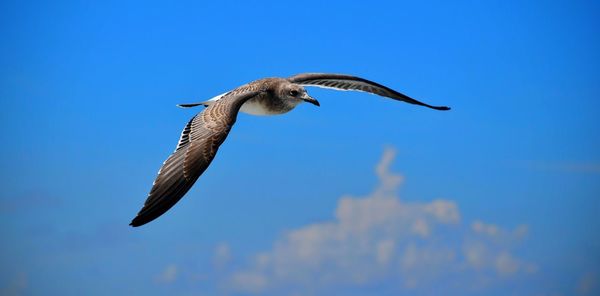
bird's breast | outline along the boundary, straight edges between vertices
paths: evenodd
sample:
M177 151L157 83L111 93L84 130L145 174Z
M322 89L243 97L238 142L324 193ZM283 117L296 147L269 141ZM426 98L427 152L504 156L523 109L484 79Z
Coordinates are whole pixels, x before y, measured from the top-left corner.
M251 99L244 103L240 109L240 112L242 112L253 115L276 115L286 113L295 108L277 99L275 99L269 96L258 96Z

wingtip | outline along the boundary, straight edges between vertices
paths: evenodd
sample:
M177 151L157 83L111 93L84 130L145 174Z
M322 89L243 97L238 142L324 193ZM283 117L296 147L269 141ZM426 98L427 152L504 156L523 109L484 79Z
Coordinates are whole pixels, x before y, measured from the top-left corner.
M135 217L129 224L129 226L133 227L137 227L141 226L146 223L140 223L140 220L139 222L138 217Z
M439 106L441 107L436 107L433 109L444 111L451 110L451 108L446 106Z

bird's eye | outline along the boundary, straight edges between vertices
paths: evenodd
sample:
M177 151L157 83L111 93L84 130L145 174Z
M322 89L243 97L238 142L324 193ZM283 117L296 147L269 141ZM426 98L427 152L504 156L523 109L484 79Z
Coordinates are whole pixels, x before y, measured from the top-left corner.
M290 95L295 97L296 96L298 95L298 91L296 90L291 90L290 93Z

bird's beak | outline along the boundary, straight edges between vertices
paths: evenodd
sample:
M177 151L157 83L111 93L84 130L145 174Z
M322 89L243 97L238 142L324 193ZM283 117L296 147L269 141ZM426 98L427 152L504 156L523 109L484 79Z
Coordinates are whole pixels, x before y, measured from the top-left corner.
M302 100L304 100L306 102L313 104L317 106L320 106L320 103L318 101L307 94L305 93L303 97L302 96Z

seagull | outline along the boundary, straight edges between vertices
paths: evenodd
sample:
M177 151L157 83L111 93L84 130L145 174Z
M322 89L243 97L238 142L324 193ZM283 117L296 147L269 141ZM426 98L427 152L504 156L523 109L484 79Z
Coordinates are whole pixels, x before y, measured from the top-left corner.
M341 74L311 73L304 73L285 78L266 78L253 81L230 91L203 102L177 105L184 108L188 108L202 105L206 108L193 117L186 125L183 130L175 150L166 160L161 167L143 206L130 225L136 227L143 225L161 216L179 201L208 167L215 156L219 147L225 140L236 120L239 111L254 115L274 115L287 113L303 102L321 106L317 100L308 95L304 87L311 86L346 91L361 91L437 110L450 110L445 106L433 106L416 100L385 86L363 78Z

